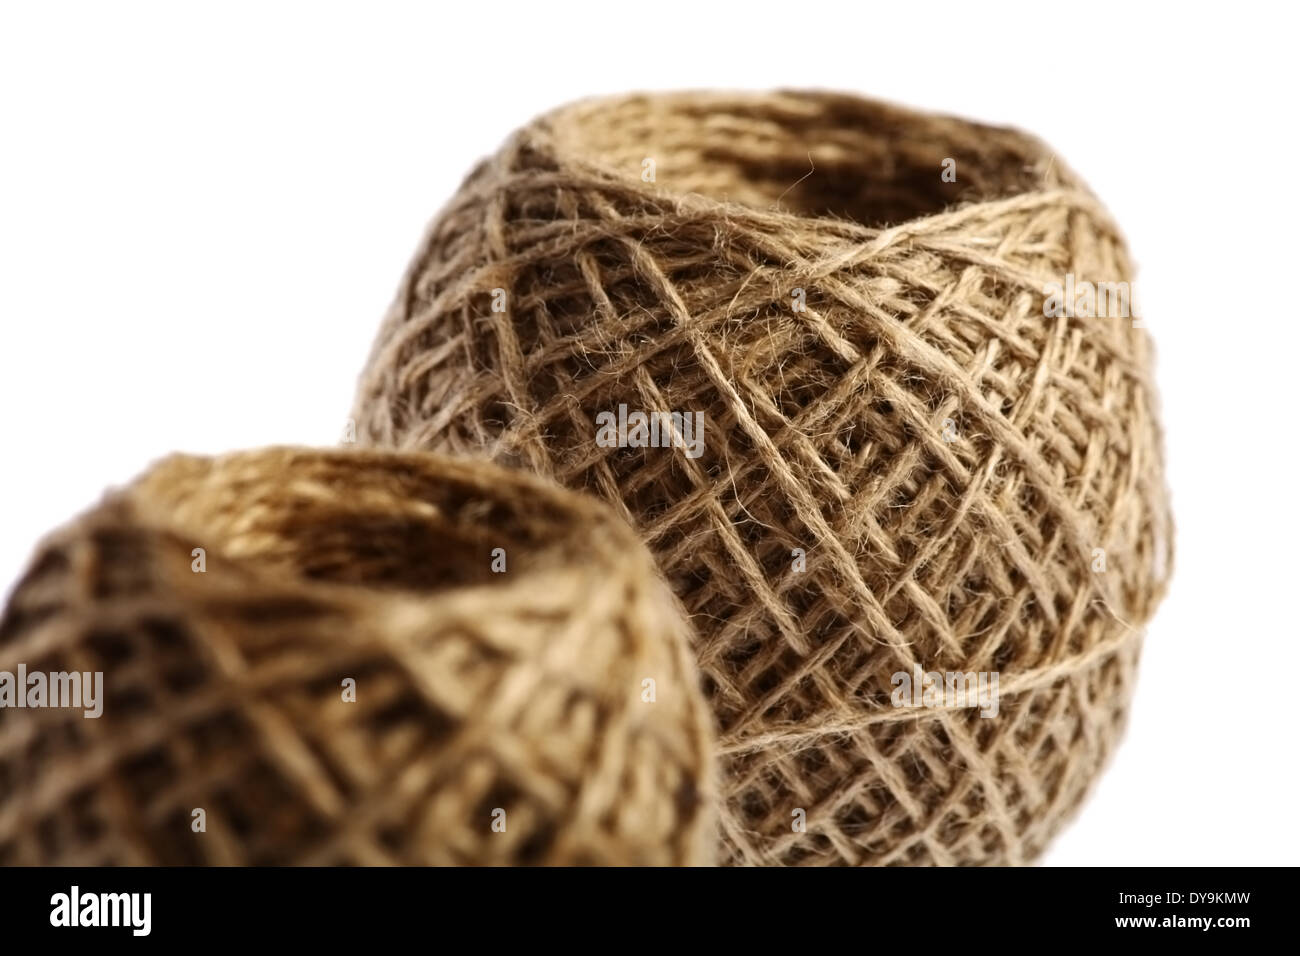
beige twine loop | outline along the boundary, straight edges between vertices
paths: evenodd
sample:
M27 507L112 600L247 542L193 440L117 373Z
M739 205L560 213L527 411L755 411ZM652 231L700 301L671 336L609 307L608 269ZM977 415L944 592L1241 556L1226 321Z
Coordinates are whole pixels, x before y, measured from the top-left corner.
M103 673L102 715L89 719L78 709L0 709L0 864L659 864L706 864L713 856L712 728L688 652L684 625L635 536L600 503L496 467L419 454L271 449L213 459L173 456L44 543L0 619L0 671Z
M723 858L736 864L1019 864L1035 857L1079 802L1113 748L1125 720L1143 628L1165 590L1173 547L1148 336L1126 315L1045 314L1049 283L1130 283L1133 269L1117 227L1082 182L1039 141L1019 133L826 93L690 94L584 101L539 118L476 169L429 228L381 330L359 388L355 411L362 443L480 455L535 471L611 502L649 545L697 630L694 649L724 742ZM1002 701L996 718L972 708L893 708L892 676L914 670L1000 674ZM620 408L703 414L703 454L694 459L676 447L602 447L597 418Z

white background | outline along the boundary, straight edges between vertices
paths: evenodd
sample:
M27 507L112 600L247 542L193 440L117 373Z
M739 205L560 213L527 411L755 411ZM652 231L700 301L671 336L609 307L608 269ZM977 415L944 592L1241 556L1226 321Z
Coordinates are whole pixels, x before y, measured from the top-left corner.
M535 114L582 95L662 88L805 86L839 89L1027 129L1045 138L1093 186L1125 228L1138 263L1145 320L1156 338L1178 533L1174 589L1151 626L1128 737L1083 812L1046 854L1046 865L1296 863L1298 631L1296 481L1298 346L1295 25L1281 2L1197 10L1185 5L860 3L730 4L613 0L580 11L544 4L213 4L208 11L171 4L5 4L0 15L0 519L0 587L9 588L39 537L169 450L212 453L273 443L335 444L373 334L423 227L475 161Z

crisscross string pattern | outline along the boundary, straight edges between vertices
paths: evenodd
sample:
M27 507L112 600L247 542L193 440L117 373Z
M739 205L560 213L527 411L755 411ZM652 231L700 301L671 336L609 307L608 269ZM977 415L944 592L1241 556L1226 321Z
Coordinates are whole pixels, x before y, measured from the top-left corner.
M0 864L437 864L702 864L714 858L713 731L680 617L641 543L605 506L517 473L425 455L271 449L219 458L172 457L45 542L0 619L0 671L103 672L102 717L88 719L80 709L0 709ZM504 548L505 571L492 571L494 548ZM206 568L195 570L194 548L206 549Z
M486 455L604 497L640 532L696 626L695 654L723 736L723 859L752 864L999 864L1032 860L1077 804L1111 751L1125 719L1143 627L1162 595L1171 564L1171 533L1147 334L1126 315L1050 315L1048 283L1131 281L1130 261L1118 229L1090 192L1042 143L1022 134L828 93L688 94L583 101L538 119L477 167L429 228L378 336L354 406L363 443ZM704 452L694 459L675 447L602 447L596 417L623 404L632 409L705 413ZM982 718L978 707L893 707L893 675L914 670L999 674L1001 712Z

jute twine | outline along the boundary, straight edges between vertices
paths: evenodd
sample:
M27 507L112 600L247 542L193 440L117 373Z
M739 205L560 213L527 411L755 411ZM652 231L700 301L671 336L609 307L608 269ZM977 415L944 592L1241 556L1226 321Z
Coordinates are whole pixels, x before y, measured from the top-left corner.
M273 449L218 458L171 457L44 543L0 621L0 671L103 672L102 716L88 719L80 709L0 709L0 864L453 864L685 864L712 859L711 727L687 648L683 623L636 536L603 506L523 475L431 456ZM497 548L504 549L505 571L492 570Z
M1017 864L1033 859L1079 802L1118 739L1130 698L1143 627L1164 592L1172 554L1148 337L1129 315L1047 314L1049 283L1130 283L1130 260L1116 226L1086 187L1040 142L1019 133L823 93L768 95L673 94L581 102L536 120L475 169L429 229L382 329L360 386L355 413L362 443L483 455L543 474L612 502L645 539L698 630L694 649L719 726L725 762L722 858L735 864ZM703 413L703 448L602 446L597 417L628 410ZM965 701L894 705L895 674L997 673L1001 707L994 717Z

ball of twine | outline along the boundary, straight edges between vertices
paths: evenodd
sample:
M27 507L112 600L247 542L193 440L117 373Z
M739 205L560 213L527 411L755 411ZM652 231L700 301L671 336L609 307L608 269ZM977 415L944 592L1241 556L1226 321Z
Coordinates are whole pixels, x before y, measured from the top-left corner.
M825 93L643 95L578 103L533 121L474 171L429 228L386 318L360 385L355 412L363 443L479 454L541 473L611 501L642 535L696 625L695 653L719 724L724 762L723 859L736 864L991 864L1032 860L1075 807L1115 745L1126 716L1143 627L1163 593L1171 562L1171 532L1147 336L1131 316L1052 306L1050 287L1129 290L1133 271L1118 228L1083 183L1038 141L1021 133ZM998 713L965 699L919 695L927 674L997 675ZM634 411L703 414L696 448L664 418L658 442L621 417ZM917 696L898 698L900 675L919 676Z
M687 647L684 624L635 535L604 506L523 475L431 456L273 449L212 459L174 456L48 540L15 590L0 625L0 671L103 673L102 716L88 719L81 709L0 709L0 864L703 864L713 858L712 730Z

